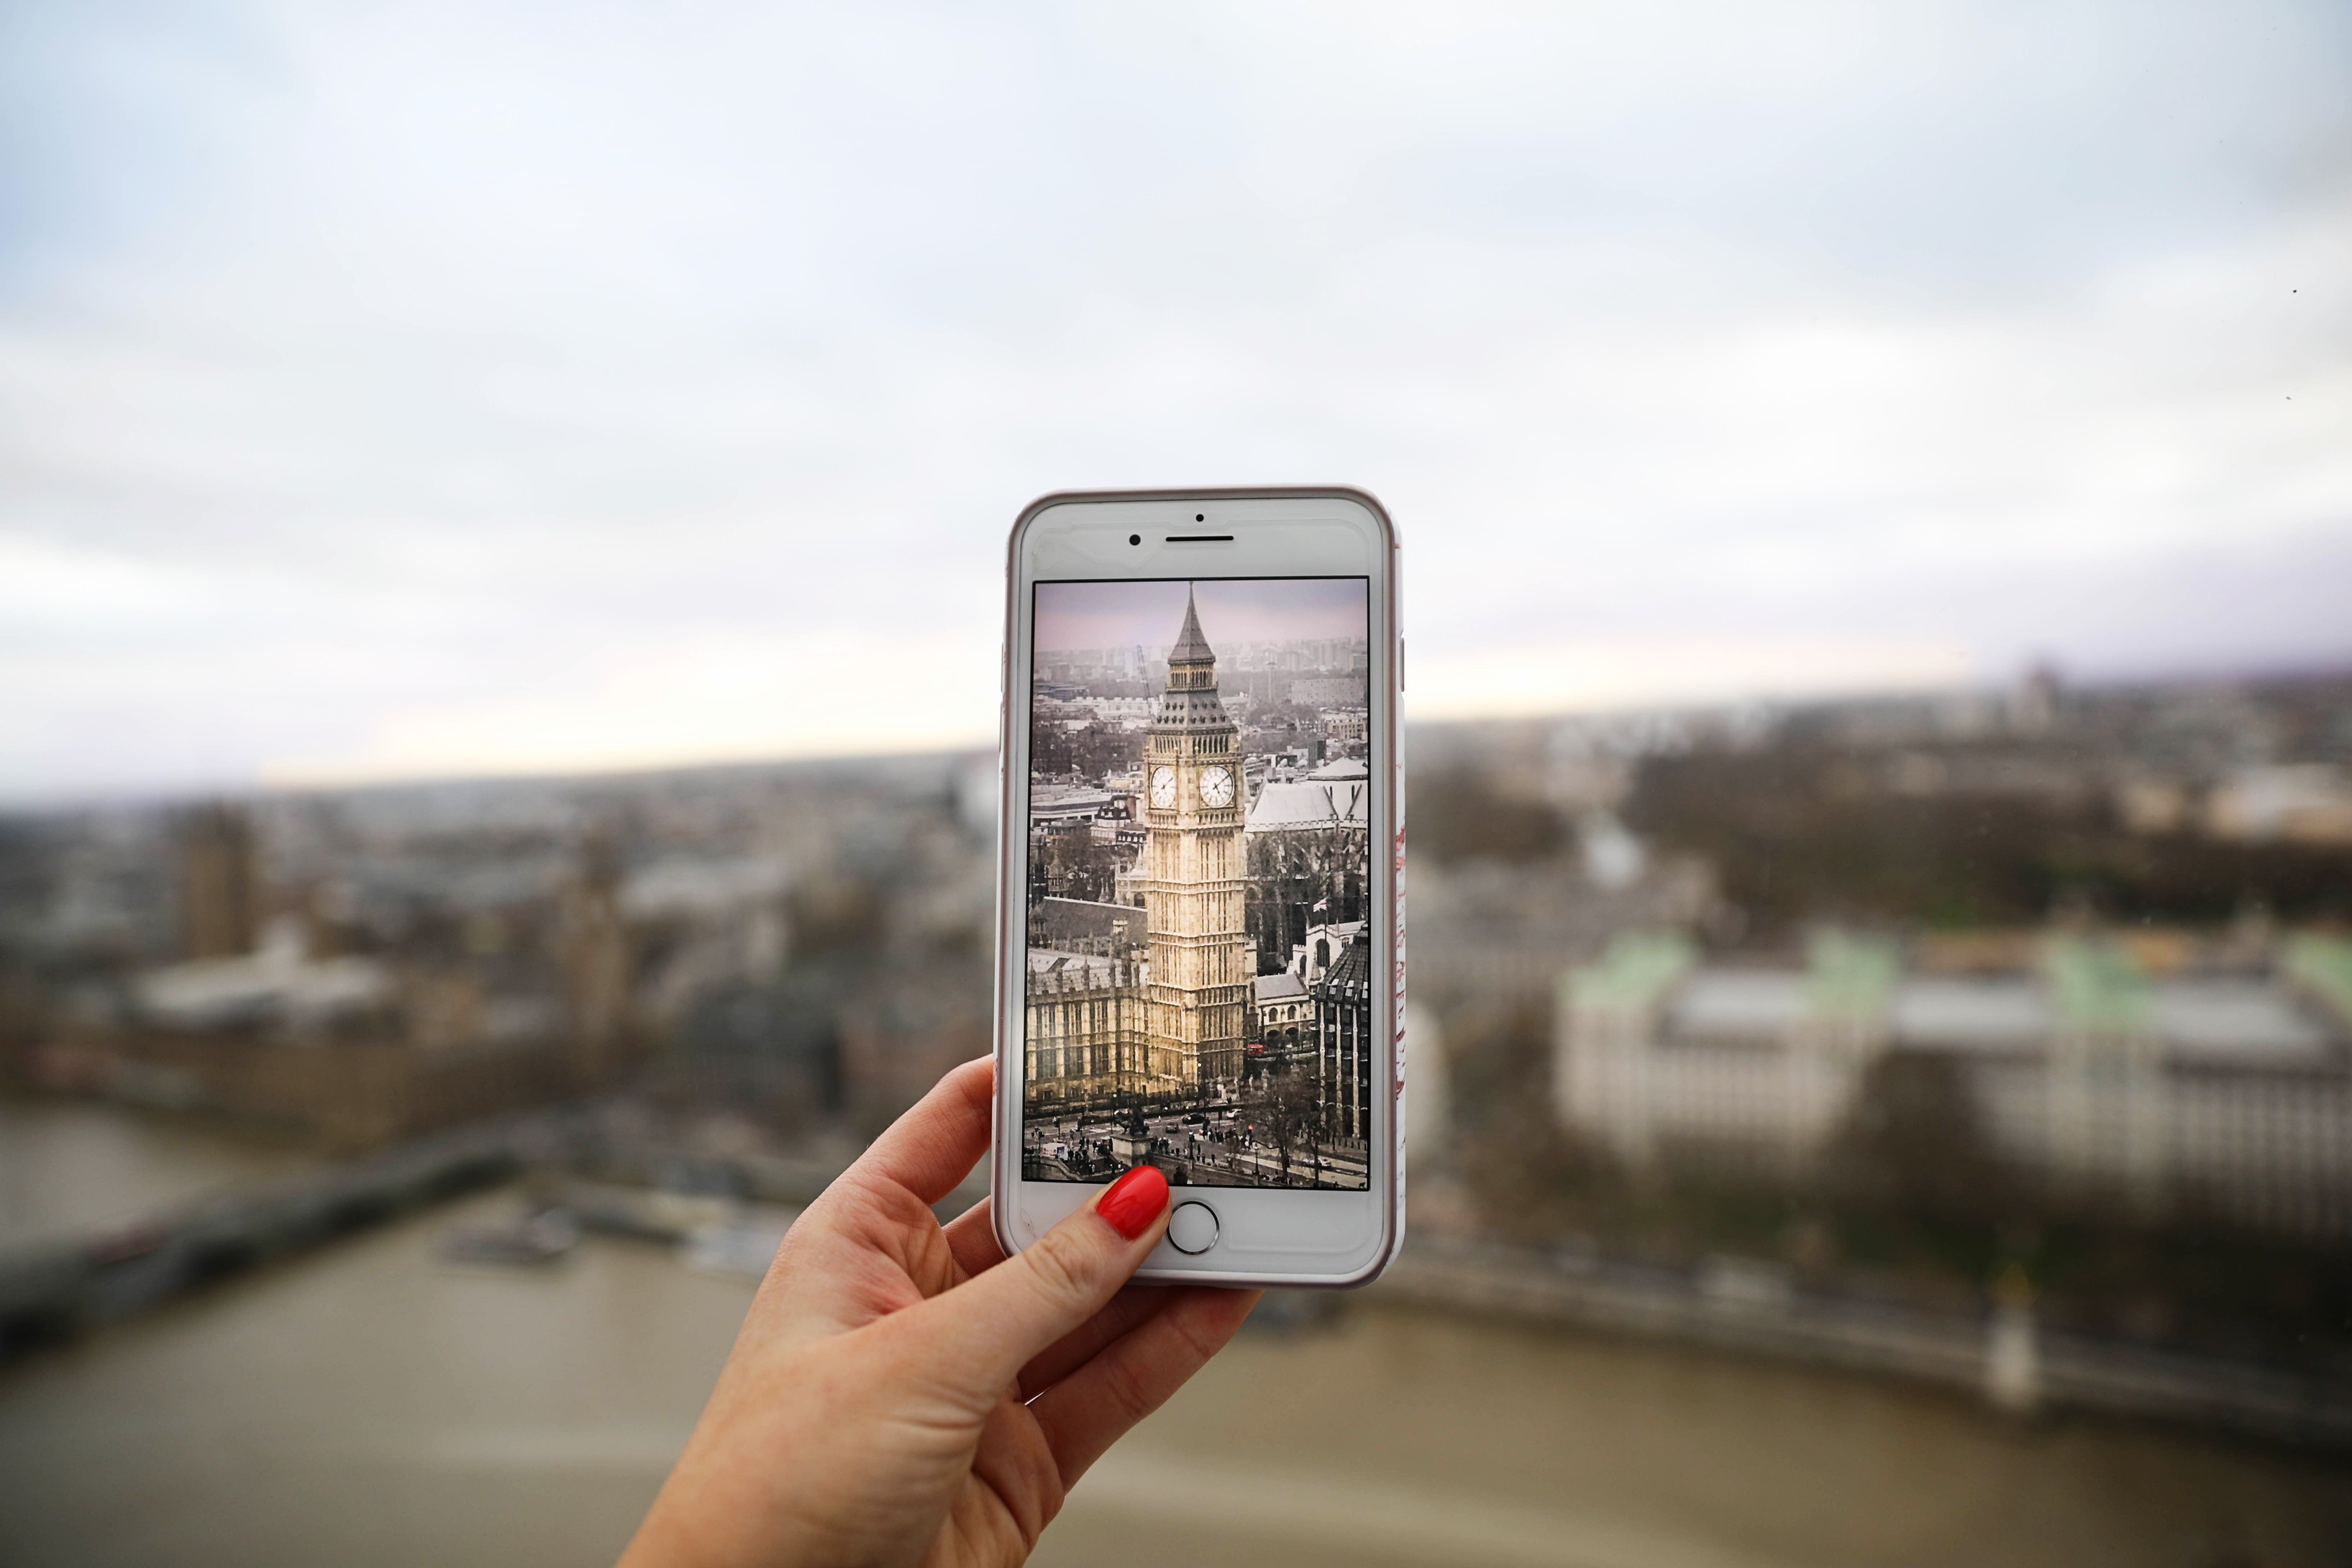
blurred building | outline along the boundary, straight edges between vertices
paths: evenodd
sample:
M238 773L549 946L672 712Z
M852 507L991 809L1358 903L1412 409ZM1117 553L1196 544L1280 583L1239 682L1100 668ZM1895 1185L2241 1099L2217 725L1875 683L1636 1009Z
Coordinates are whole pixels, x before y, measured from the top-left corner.
M306 953L301 928L292 921L275 922L257 951L236 956L195 959L139 973L132 986L136 1017L153 1028L191 1032L242 1028L279 1037L307 1040L380 1032L394 1027L385 1019L397 992L393 975L383 963L357 956L313 960Z
M224 802L192 807L182 816L178 831L183 928L185 955L193 959L212 959L252 952L259 931L261 913L255 840L251 821L244 809Z
M988 963L981 954L968 953L953 959L937 955L885 969L842 1003L839 1013L841 1082L845 1110L863 1131L877 1131L923 1095L951 1068L992 1050L993 1032Z
M478 975L446 966L400 965L372 956L309 954L302 923L290 917L272 921L256 952L184 962L136 973L119 1013L46 1048L47 1078L60 1087L100 1088L123 1099L174 1108L205 1109L308 1128L333 1145L358 1146L549 1098L565 1088L556 1009L534 996L489 994Z
M801 1127L848 1106L868 1120L904 1105L948 1062L987 1047L990 816L970 811L957 787L970 763L959 756L856 764L716 769L614 779L461 783L274 796L168 813L128 808L18 821L0 842L0 1073L12 1082L227 1113L312 1130L335 1145L362 1145L610 1085L637 1069L665 1107L751 1114L776 1127Z
M1965 1099L1952 1110L1979 1130L1990 1154L2061 1202L2120 1204L2136 1216L2199 1215L2263 1229L2326 1236L2352 1232L2352 943L2304 938L2272 975L2150 978L2122 947L2074 937L2047 937L2032 972L1950 975L1901 973L1892 946L1819 937L1804 969L1702 966L1688 942L1672 936L1623 936L1600 963L1573 971L1560 982L1553 1086L1563 1124L1639 1174L1681 1168L1745 1172L1791 1183L1811 1177L1853 1116L1874 1066L1892 1056L1934 1058L1948 1065Z
M1575 863L1479 859L1449 865L1415 861L1409 906L1412 990L1442 1011L1517 1006L1548 1008L1559 976L1570 967L1594 961L1624 931L1694 931L1718 903L1714 878L1706 866L1688 857L1652 858L1629 879L1612 884L1595 881L1591 867Z
M2324 763L2304 763L2246 768L2231 773L2215 784L2207 800L2207 826L2215 837L2250 841L2336 845L2352 844L2352 777L2344 769Z
M632 973L628 941L620 904L621 869L617 847L607 835L594 834L583 844L579 868L565 890L562 916L562 955L569 1012L569 1037L574 1079L585 1085L603 1081L620 1062L629 1021Z

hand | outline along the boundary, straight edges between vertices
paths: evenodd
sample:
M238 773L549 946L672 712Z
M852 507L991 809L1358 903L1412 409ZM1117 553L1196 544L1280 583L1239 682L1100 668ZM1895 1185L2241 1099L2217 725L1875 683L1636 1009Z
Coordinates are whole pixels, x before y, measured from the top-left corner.
M794 1224L768 1271L690 1443L623 1559L624 1568L687 1565L1012 1564L1023 1562L1084 1471L1123 1433L1160 1405L1231 1338L1257 1299L1256 1291L1138 1287L1127 1282L1165 1229L1170 1199L1165 1178L1147 1165L1131 1171L1009 1261L993 1238L985 1201L942 1229L930 1210L987 1152L993 1063L984 1059L959 1067L877 1140Z

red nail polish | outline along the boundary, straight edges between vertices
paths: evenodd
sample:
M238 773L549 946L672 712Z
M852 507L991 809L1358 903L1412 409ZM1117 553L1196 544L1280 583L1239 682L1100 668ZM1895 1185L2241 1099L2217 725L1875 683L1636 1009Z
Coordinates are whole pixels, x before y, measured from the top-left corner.
M1170 1188L1166 1178L1156 1167L1147 1164L1129 1169L1109 1184L1097 1206L1097 1214L1129 1241L1139 1237L1169 1204Z

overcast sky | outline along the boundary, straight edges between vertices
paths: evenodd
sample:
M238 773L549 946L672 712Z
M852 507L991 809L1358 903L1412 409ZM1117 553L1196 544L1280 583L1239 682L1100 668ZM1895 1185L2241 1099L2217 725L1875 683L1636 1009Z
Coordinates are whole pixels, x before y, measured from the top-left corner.
M1361 577L1295 578L1038 584L1035 588L1035 647L1044 652L1141 646L1150 656L1164 658L1178 638L1189 595L1212 650L1222 654L1245 642L1332 638L1365 639L1369 626L1369 584Z
M1005 529L1034 493L1071 486L1344 479L1380 492L1402 525L1414 717L2006 679L2039 654L2083 679L2347 662L2352 638L2352 8L2336 5L1381 6L539 5L13 5L0 25L0 797L649 763L988 742Z

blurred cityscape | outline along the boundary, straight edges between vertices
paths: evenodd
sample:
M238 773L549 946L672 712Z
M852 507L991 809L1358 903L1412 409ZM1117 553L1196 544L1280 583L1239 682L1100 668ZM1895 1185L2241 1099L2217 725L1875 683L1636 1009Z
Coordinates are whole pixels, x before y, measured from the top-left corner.
M1735 1289L2024 1309L2047 1324L2113 1339L2336 1362L2352 1333L2352 682L2336 679L2071 691L2043 672L2009 693L1426 732L1414 752L1412 989L1447 1044L1455 1160L1424 1195L1469 1226L1662 1261L1743 1258Z
M1416 1227L1669 1261L1745 1255L1791 1284L1937 1302L2030 1298L2043 1317L2109 1336L2308 1355L2352 1345L2352 679L2070 690L2044 674L2011 692L1420 729L1410 740ZM13 1092L87 1097L267 1125L341 1152L580 1096L622 1097L669 1137L787 1149L870 1135L952 1064L989 1049L993 762L963 756L294 795L16 816L0 837L0 1059ZM1252 794L1350 752L1321 720ZM1070 743L1139 738L1095 719ZM1264 918L1312 923L1303 894ZM1267 678L1244 649L1229 684Z
M987 1051L994 774L984 758L716 770L606 780L457 784L75 812L11 820L6 830L7 1061L16 1086L262 1120L303 1130L331 1149L368 1148L410 1133L624 1085L662 1110L721 1112L783 1136L823 1126L877 1131L950 1065Z
M1970 1390L1997 1409L2144 1415L2340 1452L2352 1426L2352 678L2074 689L2042 672L2008 691L1425 727L1409 736L1412 1222L1407 1255L1373 1295L1450 1313L1495 1311ZM442 1233L443 1258L498 1268L562 1257L587 1232L668 1241L709 1266L756 1273L789 1210L950 1066L989 1049L995 763L971 754L75 807L0 824L0 1351L25 1352L205 1278L465 1188L525 1175L516 1216ZM265 1153L149 1181L105 1140L68 1157L30 1134L47 1106ZM1251 796L1309 788L1360 746L1337 708L1270 750ZM1071 747L1135 741L1099 671L1066 671ZM1111 907L1078 857L1037 898ZM1264 1026L1307 1060L1321 1015L1309 1005ZM1089 795L1080 847L1122 841ZM1313 1324L1336 1308L1275 1302L1275 1321ZM1064 759L1076 790L1123 763ZM237 1208L231 1169L276 1195Z

